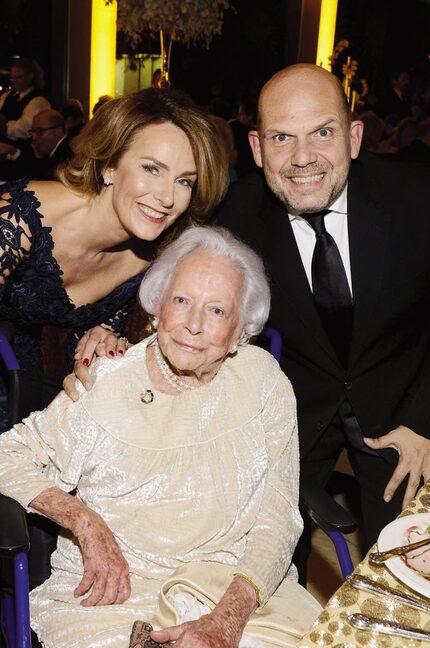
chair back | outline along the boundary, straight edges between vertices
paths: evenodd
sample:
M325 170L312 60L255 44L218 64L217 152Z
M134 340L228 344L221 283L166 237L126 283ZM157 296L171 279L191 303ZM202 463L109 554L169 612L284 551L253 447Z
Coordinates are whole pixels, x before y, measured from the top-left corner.
M353 572L353 565L348 546L343 534L355 531L357 525L351 515L342 507L323 489L313 484L301 483L300 490L300 506L321 529L326 533L333 543L344 580ZM280 363L282 351L282 338L279 332L271 327L266 327L261 334L262 344Z
M3 522L0 528L1 583L6 585L4 594L1 599L1 627L7 643L7 648L31 648L31 638L29 604L28 592L29 588L28 565L27 555L30 545L25 513L24 509L15 500L0 494L0 517ZM8 403L9 413L9 422L11 426L18 421L20 394L20 367L9 340L10 331L2 329L0 333L0 356L9 375Z

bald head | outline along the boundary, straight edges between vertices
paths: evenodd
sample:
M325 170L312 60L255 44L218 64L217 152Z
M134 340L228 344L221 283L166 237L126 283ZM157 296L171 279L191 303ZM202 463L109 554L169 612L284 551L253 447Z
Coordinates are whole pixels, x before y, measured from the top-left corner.
M37 128L39 124L43 124L43 126L55 126L64 127L64 119L61 113L53 109L47 109L39 112L33 119L33 127L35 123Z
M34 153L37 158L41 158L48 157L56 147L58 143L65 135L64 117L57 111L52 109L48 109L40 112L33 117L31 133L32 137L32 148Z
M348 102L342 86L338 78L333 74L321 67L310 64L295 64L283 69L274 75L263 87L260 94L258 105L258 127L260 127L266 104L271 102L273 96L278 97L281 95L287 98L288 94L296 84L308 86L310 92L313 92L319 101L324 101L324 96L329 93L336 97L339 103L339 108L347 120L351 122L351 114Z
M352 122L348 104L341 85L336 77L322 68L312 65L298 64L278 72L263 88L259 100L259 112L258 131L251 131L249 135L256 163L263 168L269 186L275 194L286 206L290 214L311 213L330 207L341 194L346 186L351 159L358 156L362 133L362 122Z

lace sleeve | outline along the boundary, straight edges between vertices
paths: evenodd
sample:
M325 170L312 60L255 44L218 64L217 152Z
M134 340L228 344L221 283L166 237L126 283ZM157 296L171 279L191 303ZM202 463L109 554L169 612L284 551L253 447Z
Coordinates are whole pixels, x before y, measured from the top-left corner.
M132 307L135 302L135 299L133 299L116 311L116 312L113 316L101 323L101 327L102 326L118 334L122 334L128 317Z
M131 308L135 302L135 299L130 301L116 312L113 316L100 323L99 325L111 331L116 334L121 335L124 333L124 328ZM75 330L72 336L66 344L66 355L68 370L72 371L74 360L74 355L77 343L87 331L87 329L83 330Z
M6 279L11 275L17 266L28 253L31 247L32 238L29 227L20 214L6 198L0 201L0 284L5 283Z

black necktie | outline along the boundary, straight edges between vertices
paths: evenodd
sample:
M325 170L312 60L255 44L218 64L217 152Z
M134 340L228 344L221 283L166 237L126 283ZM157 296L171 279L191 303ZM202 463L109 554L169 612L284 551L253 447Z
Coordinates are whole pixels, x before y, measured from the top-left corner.
M314 302L324 327L341 363L346 367L347 363L352 331L352 318L353 314L351 294L344 267L339 250L333 238L325 228L324 217L330 210L325 210L312 214L300 214L309 223L316 233L316 241L312 261L312 281Z

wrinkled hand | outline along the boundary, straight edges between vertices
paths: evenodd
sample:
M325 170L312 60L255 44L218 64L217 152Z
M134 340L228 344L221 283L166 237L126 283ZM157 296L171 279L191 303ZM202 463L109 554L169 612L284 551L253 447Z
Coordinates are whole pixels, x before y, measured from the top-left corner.
M74 401L79 400L79 393L76 387L76 380L79 380L84 386L87 391L91 390L94 384L88 369L95 357L106 356L112 358L116 356L123 356L126 350L132 345L124 338L101 326L96 326L86 332L79 341L76 347L73 373L69 374L63 381L63 388L67 395Z
M174 641L174 648L237 648L240 640L240 634L237 638L234 631L229 632L225 625L211 613L203 616L199 620L184 623L180 625L174 626L158 631L152 631L150 634L151 638L160 643L164 643L168 641Z
M384 491L384 501L390 501L398 487L409 472L409 478L403 501L403 508L407 506L414 497L419 487L420 481L422 476L426 481L430 476L430 440L427 439L415 433L408 427L401 425L387 434L375 439L365 438L364 441L369 447L375 450L391 447L395 449L399 454L399 462L393 474Z
M81 515L73 531L78 540L82 553L84 565L84 576L74 592L75 597L83 596L92 588L91 592L87 598L82 600L80 604L85 607L102 605L119 604L123 603L129 598L131 591L129 575L129 567L112 533L102 518L92 510L85 515Z

